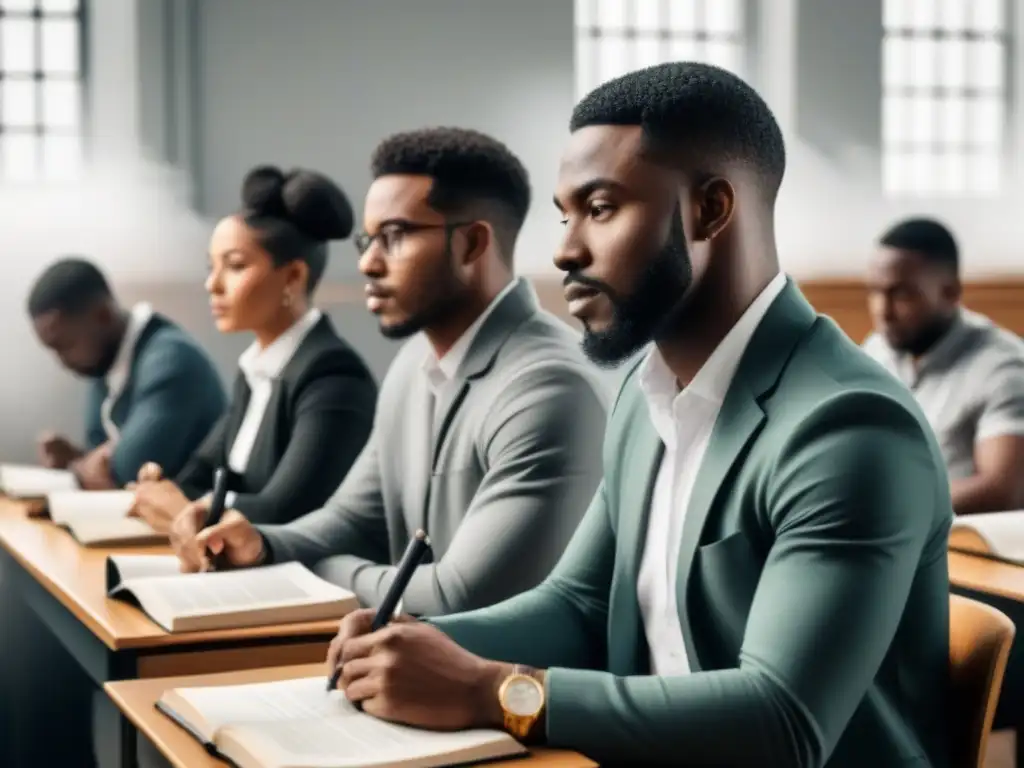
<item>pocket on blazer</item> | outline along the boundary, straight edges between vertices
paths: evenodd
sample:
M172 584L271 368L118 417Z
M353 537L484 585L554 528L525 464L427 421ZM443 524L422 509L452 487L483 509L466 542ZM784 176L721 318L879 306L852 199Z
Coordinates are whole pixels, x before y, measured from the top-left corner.
M698 548L697 565L700 574L701 600L720 624L720 628L737 641L741 642L747 618L763 567L763 563L746 535L742 532L736 532L720 540Z

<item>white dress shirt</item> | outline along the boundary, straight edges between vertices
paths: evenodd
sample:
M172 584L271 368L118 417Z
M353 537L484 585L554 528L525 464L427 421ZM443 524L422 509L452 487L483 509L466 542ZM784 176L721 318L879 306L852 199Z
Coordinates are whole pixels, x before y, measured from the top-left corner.
M509 283L492 301L442 358L438 359L432 351L428 353L422 365L430 387L434 395L435 409L445 400L445 396L477 333L494 309L515 287L519 281L518 277Z
M118 440L120 432L112 418L113 406L122 393L131 373L134 351L140 336L154 314L152 307L146 303L138 303L130 309L127 327L115 360L105 379L107 394L101 405L100 414L101 422L108 440Z
M780 272L748 308L687 386L681 390L656 347L648 355L639 374L639 384L646 398L652 421L665 446L652 495L646 538L638 578L637 593L649 648L652 674L666 676L687 674L690 670L680 620L679 601L683 598L676 591L683 523L694 484L722 404L747 345L771 304L786 285L786 276Z
M239 366L251 391L245 414L228 455L228 466L233 472L241 474L245 471L272 392L273 384L297 351L306 336L319 321L322 315L318 309L312 308L268 346L262 349L257 342L253 342L240 357Z

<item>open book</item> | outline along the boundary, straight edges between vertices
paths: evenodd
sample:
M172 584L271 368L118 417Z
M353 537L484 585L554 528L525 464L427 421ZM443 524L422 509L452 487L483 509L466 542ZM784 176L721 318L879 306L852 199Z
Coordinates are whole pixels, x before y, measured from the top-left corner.
M948 545L950 549L991 557L1024 566L1024 511L1005 511L1000 512L958 516L953 522Z
M47 494L47 508L50 519L56 524L67 529L75 539L85 546L106 546L122 544L140 544L165 543L168 539L167 535L159 533L143 520L126 516L135 498L131 491L63 491Z
M18 499L41 499L51 492L77 490L79 486L74 474L65 470L57 470L34 466L14 464L0 464L0 491L8 497Z
M455 765L526 754L526 749L504 732L487 730L452 732L427 731L383 722L354 708L340 691L325 692L325 677L313 677L274 682L227 686L172 689L163 694L156 706L213 751L241 768L426 768Z
M134 603L168 632L180 632L238 628L295 622L339 619L359 606L354 594L320 578L298 563L287 563L257 568L186 574L180 573L177 558L172 555L126 555L108 555L106 567L107 590L110 597Z

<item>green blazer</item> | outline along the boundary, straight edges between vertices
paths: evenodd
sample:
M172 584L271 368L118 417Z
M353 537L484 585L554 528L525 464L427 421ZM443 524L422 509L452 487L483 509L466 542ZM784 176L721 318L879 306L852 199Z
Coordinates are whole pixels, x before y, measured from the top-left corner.
M945 717L948 682L948 599L947 542L952 516L947 474L936 442L909 391L857 348L828 318L818 317L791 281L770 308L750 342L724 401L684 521L676 592L692 675L652 677L636 589L650 497L662 451L634 370L628 373L609 419L604 448L604 480L560 563L541 586L487 609L433 620L453 639L480 656L548 669L546 731L549 744L580 751L603 763L658 763L683 766L879 768L946 765Z

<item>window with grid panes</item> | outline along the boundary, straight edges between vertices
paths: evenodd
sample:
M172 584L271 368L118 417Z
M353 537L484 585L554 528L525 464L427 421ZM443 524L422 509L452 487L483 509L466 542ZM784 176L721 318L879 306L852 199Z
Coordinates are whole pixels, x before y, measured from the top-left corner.
M575 66L577 95L582 96L601 83L630 71L659 63L688 60L712 63L742 75L744 50L743 17L743 0L575 0Z
M83 112L81 31L82 23L80 0L0 0L0 181L40 181L73 179L79 174L83 158L82 133Z
M1007 110L1007 10L1005 0L884 0L882 177L886 194L896 197L984 197L1000 192Z

